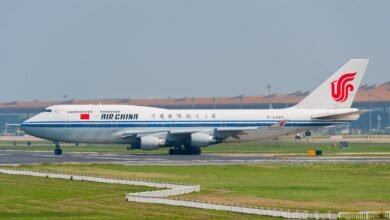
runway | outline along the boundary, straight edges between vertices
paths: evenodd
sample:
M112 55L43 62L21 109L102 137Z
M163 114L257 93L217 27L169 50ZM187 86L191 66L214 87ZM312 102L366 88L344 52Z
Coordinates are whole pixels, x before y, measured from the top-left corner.
M390 157L274 157L271 155L221 155L206 154L202 155L174 155L152 154L119 154L97 153L87 153L67 152L60 156L55 155L51 152L47 151L26 151L0 150L0 165L14 165L25 164L48 163L114 163L126 165L186 165L233 164L259 164L272 163L291 164L314 163L390 163Z

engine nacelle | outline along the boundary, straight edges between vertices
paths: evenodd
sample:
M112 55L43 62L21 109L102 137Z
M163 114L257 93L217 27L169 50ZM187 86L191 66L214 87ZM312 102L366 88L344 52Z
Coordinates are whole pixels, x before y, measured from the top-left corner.
M192 134L191 135L191 141L190 143L192 147L206 147L211 144L215 144L216 142L215 138L212 136L208 134L202 133L194 133Z
M159 138L160 137L148 136L144 136L140 138L140 149L145 150L156 150L160 147L163 147L165 144L165 139Z
M310 132L312 131L306 131L305 134L306 137L310 137L312 133Z

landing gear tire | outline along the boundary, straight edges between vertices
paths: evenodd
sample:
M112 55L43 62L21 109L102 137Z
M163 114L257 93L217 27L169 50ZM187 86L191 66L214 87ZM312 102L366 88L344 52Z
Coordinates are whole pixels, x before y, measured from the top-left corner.
M201 149L196 147L188 147L183 149L181 148L172 148L169 150L169 154L172 155L200 155L201 153Z
M201 149L200 148L192 147L194 148L190 148L190 153L193 155L200 155L201 153Z
M59 144L56 144L55 146L55 150L54 151L55 155L61 155L62 154L62 150Z
M62 153L62 149L58 148L54 150L55 155L61 155Z
M169 154L172 155L176 155L176 150L174 149L169 149Z

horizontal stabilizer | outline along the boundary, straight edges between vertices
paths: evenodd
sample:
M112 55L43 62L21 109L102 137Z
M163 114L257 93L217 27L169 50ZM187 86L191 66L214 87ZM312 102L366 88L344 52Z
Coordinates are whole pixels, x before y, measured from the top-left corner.
M358 111L348 112L347 113L331 114L314 116L313 115L312 119L323 120L355 120L359 118L360 116L361 115L369 111L370 110L356 110Z

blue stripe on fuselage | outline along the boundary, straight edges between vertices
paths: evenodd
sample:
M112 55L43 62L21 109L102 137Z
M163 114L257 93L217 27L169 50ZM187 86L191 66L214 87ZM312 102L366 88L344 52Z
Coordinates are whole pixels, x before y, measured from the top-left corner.
M90 122L97 123L179 123L194 122L198 123L199 122L215 123L238 122L257 122L276 123L281 121L283 120L122 120L112 121L114 120L107 121L103 121L101 120L97 121L89 120L81 121L77 120L79 121L43 121L25 122L28 123L81 123L92 123ZM344 120L331 121L327 120L285 120L289 122L287 123L308 122L321 122L330 123L328 122L337 123L341 122L346 123L350 122L352 121Z
M59 128L63 127L78 128L86 128L90 127L99 128L111 128L115 127L126 128L126 127L133 128L138 127L142 128L149 127L192 127L264 127L271 126L279 121L268 121L264 120L254 121L234 121L228 120L230 121L128 121L124 122L120 121L112 121L108 122L102 121L88 121L82 122L78 121L66 122L26 122L21 124L21 127L44 127ZM289 127L307 127L328 126L336 124L345 123L344 121L308 121L290 121L284 126Z

